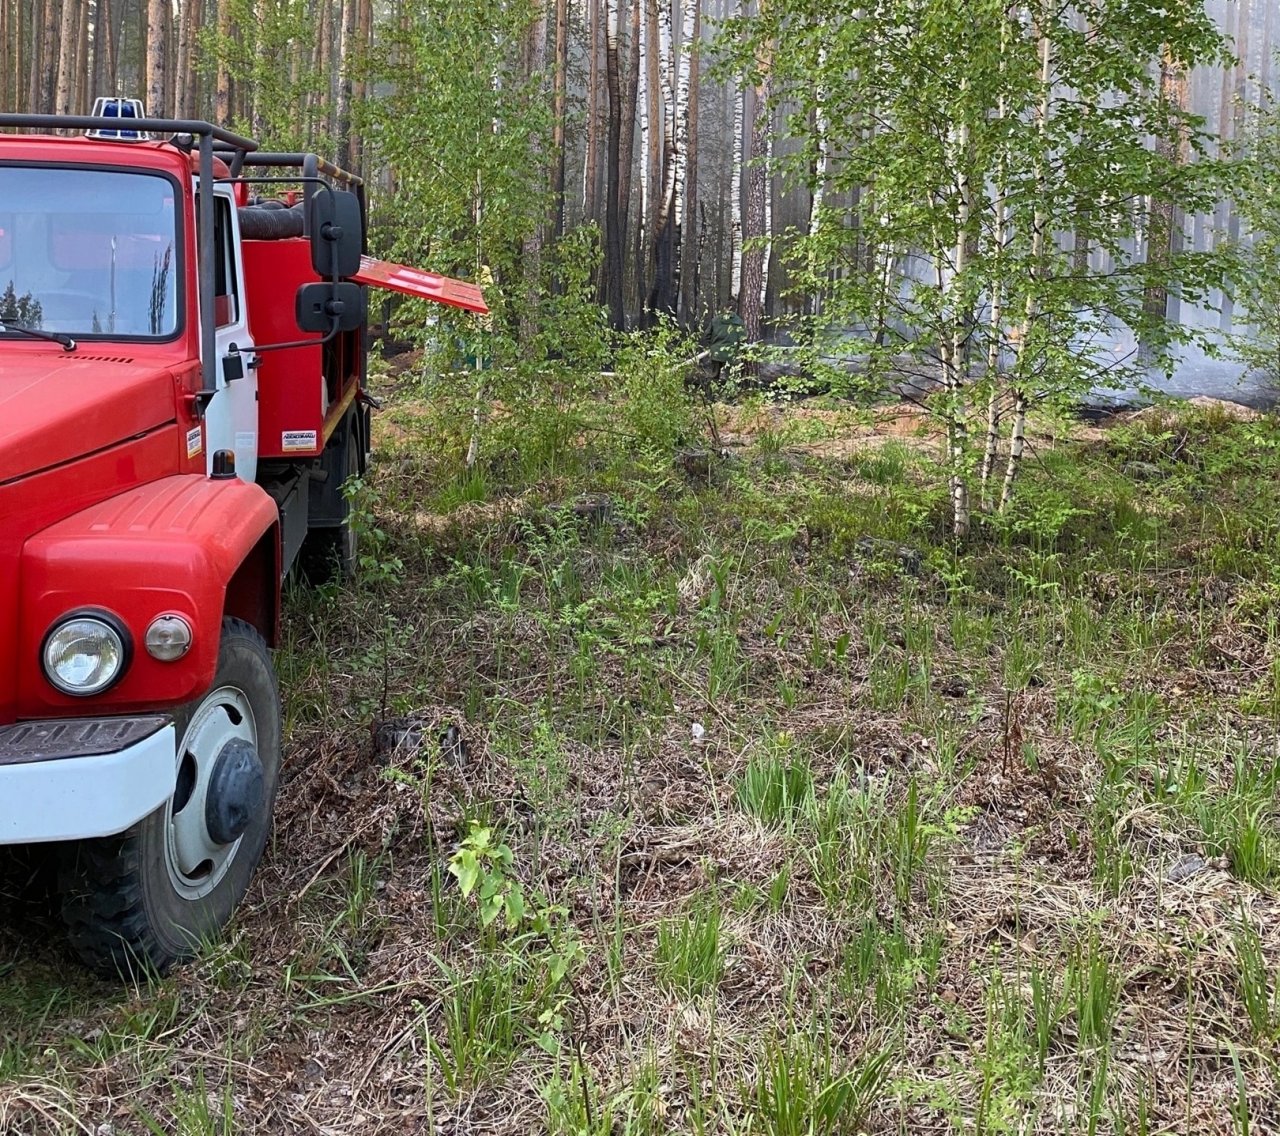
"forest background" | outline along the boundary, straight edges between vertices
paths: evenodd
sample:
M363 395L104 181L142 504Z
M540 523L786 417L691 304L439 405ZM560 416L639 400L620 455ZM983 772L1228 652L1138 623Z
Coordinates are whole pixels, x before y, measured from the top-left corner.
M394 258L486 282L496 323L442 327L411 307L404 324L448 356L485 360L517 384L493 377L463 392L479 408L497 397L539 413L570 376L599 373L613 347L606 333L670 323L696 335L727 309L741 316L748 340L789 347L784 372L832 388L923 393L946 431L956 533L968 532L973 511L1007 505L1025 443L1028 410L1073 405L1098 388L1142 385L1171 370L1188 343L1215 354L1235 346L1251 363L1275 370L1277 300L1273 45L1277 4L1269 0L1013 2L1002 0L883 0L872 5L808 0L485 0L470 5L411 0L2 0L0 106L37 111L86 112L96 94L140 95L153 113L208 117L256 135L270 148L320 150L371 183L375 247Z

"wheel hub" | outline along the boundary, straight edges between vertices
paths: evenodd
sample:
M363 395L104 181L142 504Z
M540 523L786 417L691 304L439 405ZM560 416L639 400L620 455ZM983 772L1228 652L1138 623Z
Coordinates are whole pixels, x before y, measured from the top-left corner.
M264 773L261 761L254 746L248 742L237 738L226 743L216 760L206 796L205 821L210 836L215 843L221 845L230 844L242 835L262 806L264 795Z
M247 694L233 686L223 686L207 695L191 718L180 743L175 791L167 807L165 861L175 890L188 901L199 900L212 891L224 877L241 844L241 838L263 806L265 795L264 772L258 752L257 728Z

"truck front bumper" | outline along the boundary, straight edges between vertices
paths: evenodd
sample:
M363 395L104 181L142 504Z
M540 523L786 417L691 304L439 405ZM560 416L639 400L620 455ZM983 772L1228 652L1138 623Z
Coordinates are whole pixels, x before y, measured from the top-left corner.
M47 842L107 836L120 833L155 810L172 794L176 776L175 730L170 717L155 715L143 717L40 721L0 727L0 844Z

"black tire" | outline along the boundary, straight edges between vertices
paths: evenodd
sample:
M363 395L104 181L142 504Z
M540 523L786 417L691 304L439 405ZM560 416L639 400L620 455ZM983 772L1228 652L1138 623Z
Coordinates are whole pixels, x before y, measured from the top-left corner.
M190 957L222 930L245 893L268 839L281 762L281 709L276 676L266 644L257 630L240 620L225 619L216 673L208 694L174 714L179 754L174 795L166 804L119 836L74 842L62 850L58 883L71 946L88 967L107 976L135 978L163 973ZM223 861L206 860L188 875L183 866L182 834L196 831L197 813L183 814L188 802L204 800L199 778L208 776L209 753L197 753L231 737L244 737L251 730L263 770L261 803L236 841L218 846Z
M335 446L329 464L330 480L322 486L328 513L338 516L337 523L311 528L307 534L300 551L299 561L305 579L311 584L324 584L335 580L345 582L354 579L358 566L358 532L352 521L351 503L343 492L343 487L363 473L363 446L357 410L352 410L340 433L341 441Z

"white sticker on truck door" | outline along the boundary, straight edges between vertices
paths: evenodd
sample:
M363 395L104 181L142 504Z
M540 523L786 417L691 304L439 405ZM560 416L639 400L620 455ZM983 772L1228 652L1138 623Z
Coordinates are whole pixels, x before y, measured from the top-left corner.
M191 459L199 455L203 451L202 428L198 425L188 431L186 435L186 446L187 458Z
M283 431L281 447L284 452L315 451L317 444L317 432L313 430L305 431Z

